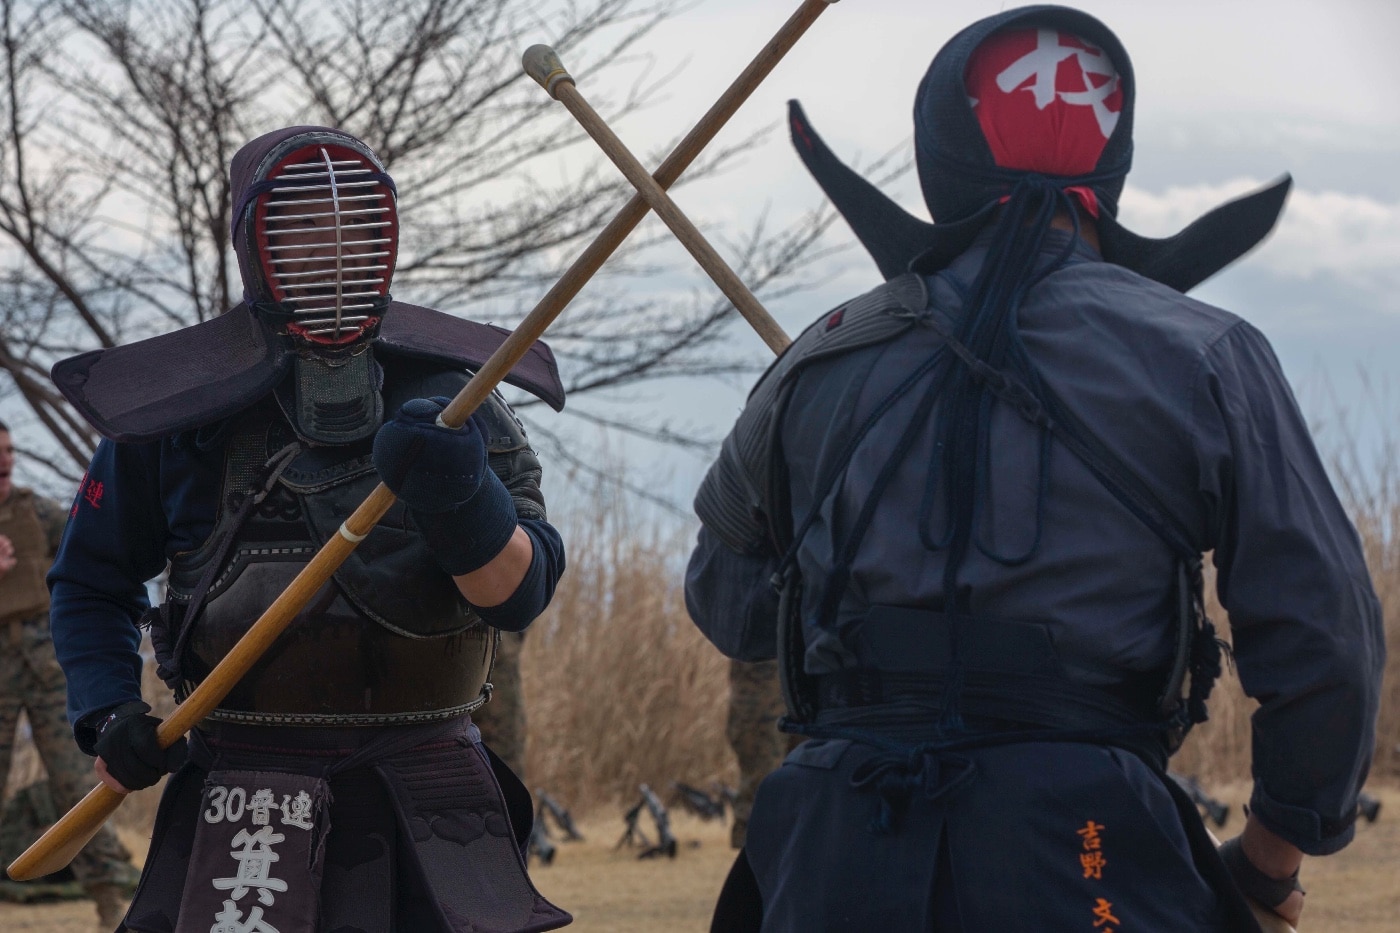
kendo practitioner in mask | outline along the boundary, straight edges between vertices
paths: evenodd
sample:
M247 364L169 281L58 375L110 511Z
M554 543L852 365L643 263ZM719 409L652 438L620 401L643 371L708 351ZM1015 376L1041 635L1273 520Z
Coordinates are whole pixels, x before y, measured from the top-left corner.
M1169 240L1149 240L1125 230L1114 216L1131 158L1134 83L1130 60L1114 34L1095 18L1060 6L1011 9L966 27L936 54L914 105L917 170L934 225L913 218L834 158L794 104L790 123L798 152L874 257L887 283L814 321L760 380L696 498L702 529L687 572L687 599L696 624L731 658L779 657L792 730L810 736L759 789L743 851L718 904L715 929L775 931L1255 931L1241 891L1294 922L1302 909L1301 856L1335 853L1352 839L1357 797L1371 759L1384 652L1381 617L1356 533L1335 495L1274 353L1253 325L1183 294L1257 243L1274 225L1288 180L1211 212ZM1202 609L1202 554L1211 550L1244 690L1262 704L1253 719L1253 790L1246 829L1217 855L1191 803L1165 776L1167 759L1192 723L1202 721L1222 650Z
M108 785L120 791L147 787L171 769L143 874L123 929L145 933L536 931L564 926L570 918L534 891L521 856L531 817L529 794L483 745L469 715L485 701L497 630L522 630L544 609L565 566L560 536L546 520L538 461L511 409L495 395L458 431L436 425L437 414L502 340L506 332L389 299L399 233L394 183L366 144L339 130L302 126L267 133L239 150L231 165L234 239L246 300L216 319L173 333L63 361L53 375L68 398L105 436L91 462L51 576L55 646L68 677L69 714L77 740ZM187 743L161 753L140 687L139 624L149 625L160 673L179 701L200 683L382 478L398 498L394 506ZM553 356L538 343L506 380L559 408L564 401ZM168 599L148 611L143 583L169 566Z

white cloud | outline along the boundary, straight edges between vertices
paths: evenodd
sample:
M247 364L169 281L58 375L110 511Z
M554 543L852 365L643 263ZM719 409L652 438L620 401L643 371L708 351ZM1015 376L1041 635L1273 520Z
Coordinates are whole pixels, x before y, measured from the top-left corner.
M1295 186L1277 230L1250 261L1286 278L1310 278L1327 274L1344 277L1359 285L1389 291L1400 290L1400 200L1387 201L1370 196L1329 191L1298 190ZM1217 184L1172 187L1155 194L1129 185L1121 199L1120 218L1133 230L1153 237L1172 234L1212 207L1263 185L1259 179L1238 178Z

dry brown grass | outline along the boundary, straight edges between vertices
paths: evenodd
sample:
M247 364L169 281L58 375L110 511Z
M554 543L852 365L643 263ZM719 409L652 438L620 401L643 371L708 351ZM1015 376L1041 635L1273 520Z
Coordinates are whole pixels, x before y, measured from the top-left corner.
M706 787L710 781L736 782L736 770L723 734L728 695L727 663L690 622L684 604L680 570L688 542L654 524L638 527L615 490L600 489L591 497L591 508L559 519L569 552L569 566L548 612L534 624L526 640L522 662L529 719L527 771L531 781L577 811L638 799L637 784L647 782L663 797L673 780Z

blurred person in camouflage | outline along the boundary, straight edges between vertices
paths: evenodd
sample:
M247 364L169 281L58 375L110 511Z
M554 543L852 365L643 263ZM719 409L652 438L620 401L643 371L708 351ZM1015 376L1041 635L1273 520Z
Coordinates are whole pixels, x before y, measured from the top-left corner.
M778 720L785 710L780 687L777 662L773 660L751 662L731 659L729 673L730 697L725 736L735 754L739 771L739 784L733 804L733 822L731 826L731 846L741 850L745 843L749 817L759 784L781 764L795 736L784 736L777 728Z
M49 625L49 594L43 580L62 537L67 515L61 505L13 485L15 450L8 426L0 421L0 642L5 646L0 652L0 789L9 775L20 711L27 712L34 743L48 774L55 801L65 811L80 802L92 784L91 763L73 743L66 717L66 688L63 674L54 654ZM73 863L74 874L97 906L100 929L111 930L120 922L123 897L132 874L130 857L109 827L104 827Z

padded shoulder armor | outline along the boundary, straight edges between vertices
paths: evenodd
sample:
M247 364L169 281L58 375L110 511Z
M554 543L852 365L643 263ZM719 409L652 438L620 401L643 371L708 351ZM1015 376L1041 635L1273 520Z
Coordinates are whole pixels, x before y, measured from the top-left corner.
M767 370L751 392L745 408L696 494L695 509L704 524L737 553L754 553L773 540L768 522L786 517L776 515L771 495L775 482L777 433L787 394L801 369L812 363L892 340L912 327L916 316L926 308L928 296L923 277L906 273L842 305L811 324Z
M190 327L123 346L90 351L57 363L51 377L64 396L103 436L119 442L144 442L209 425L246 410L273 390L292 369L295 355L287 341L274 335L244 303L222 315ZM430 309L394 301L374 345L375 358L385 367L397 361L427 369L480 369L511 333L503 329L458 318ZM503 380L536 396L556 410L563 410L564 391L552 351L538 340Z

